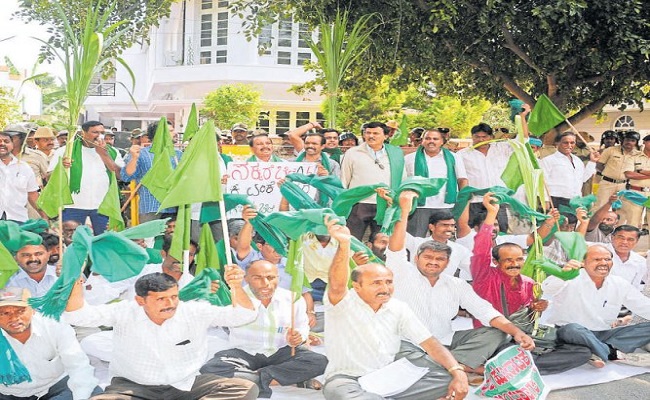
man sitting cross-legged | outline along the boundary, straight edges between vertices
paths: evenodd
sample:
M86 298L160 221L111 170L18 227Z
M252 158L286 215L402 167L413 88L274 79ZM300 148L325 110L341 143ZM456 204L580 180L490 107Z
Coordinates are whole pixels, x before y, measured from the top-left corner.
M484 362L493 355L501 343L510 335L525 349L530 350L534 348L533 340L496 310L485 300L479 297L469 284L463 280L443 273L449 262L451 247L439 242L429 241L422 244L413 256L414 264L408 262L405 247L405 240L407 220L417 193L410 191L403 191L399 198L401 218L395 225L386 254L386 266L394 273L395 289L395 296L409 305L418 317L443 344L447 345L456 359L463 365L466 372L482 374ZM459 307L465 309L485 326L476 329L453 332L451 323L458 311ZM476 377L477 384L480 377Z
M220 376L245 378L257 382L260 389L260 397L266 398L271 397L272 391L269 385L274 381L281 385L306 384L317 389L321 385L311 380L324 372L327 361L326 357L310 350L304 346L309 333L309 329L305 301L301 296L293 308L293 319L291 305L294 295L291 291L278 287L278 266L266 260L258 260L251 263L246 271L245 279L248 284L244 289L258 309L257 319L245 325L230 328L229 341L233 348L219 352L200 369L204 373L213 373ZM290 328L293 320L294 327Z
M201 399L256 399L258 388L250 381L200 373L199 368L209 359L207 333L211 326L238 325L250 322L256 315L253 305L241 286L243 271L235 266L226 266L225 280L231 289L233 301L237 306L217 307L203 301L179 302L178 283L173 277L162 273L154 273L142 276L135 284L136 292L135 300L96 306L87 305L84 301L81 283L77 282L72 292L63 317L69 323L80 326L97 327L103 325L114 327L113 356L110 366L112 379L104 394L92 399L190 400Z
M442 396L462 400L468 392L467 377L462 368L447 349L436 340L405 303L392 298L393 288L393 272L379 264L365 264L354 269L350 278L349 266L351 233L345 225L338 225L336 220L325 219L330 236L339 242L339 247L335 255L329 272L327 292L324 299L326 304L325 318L328 364L325 375L324 395L327 400L380 400L384 397L363 389L358 381L360 377L384 367L398 359L406 358L412 363L430 370L404 392L390 396L394 399L437 399ZM351 277L353 289L348 290L348 282ZM401 340L406 338L410 343Z

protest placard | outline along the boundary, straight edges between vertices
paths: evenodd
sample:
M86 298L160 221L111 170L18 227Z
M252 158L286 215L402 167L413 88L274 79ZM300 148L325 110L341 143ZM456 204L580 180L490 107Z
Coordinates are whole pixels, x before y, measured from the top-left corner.
M246 194L254 204L259 212L267 214L278 210L282 195L276 183L290 173L313 174L317 173L317 163L305 162L231 162L228 166L228 178L226 192L234 194ZM308 185L296 184L314 199L316 195L317 190ZM240 218L242 206L239 206L227 213L228 218Z

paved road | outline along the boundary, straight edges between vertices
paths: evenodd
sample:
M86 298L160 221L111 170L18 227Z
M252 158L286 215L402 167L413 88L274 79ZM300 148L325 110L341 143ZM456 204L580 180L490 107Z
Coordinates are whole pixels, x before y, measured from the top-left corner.
M629 378L613 382L589 386L559 390L551 392L546 400L617 400L621 399L630 400L646 400L650 399L650 373L647 373Z

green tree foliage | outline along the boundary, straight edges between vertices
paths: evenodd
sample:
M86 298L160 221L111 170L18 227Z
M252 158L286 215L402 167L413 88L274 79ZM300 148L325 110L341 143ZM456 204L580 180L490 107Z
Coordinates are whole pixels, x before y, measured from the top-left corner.
M237 84L222 86L207 94L204 100L200 114L213 120L216 126L222 129L230 129L233 124L240 123L244 123L250 126L255 126L259 114L262 110L263 102L261 99L261 92L252 85Z
M483 121L484 115L491 105L489 101L477 98L469 99L461 99L456 97L444 96L438 96L430 100L427 107L422 109L421 113L408 116L409 125L412 127L421 126L425 128L445 127L450 129L450 133L451 137L460 138L466 138L470 136L471 127Z
M66 44L65 36L68 24L77 35L81 35L84 30L89 9L98 11L100 15L107 15L106 26L111 26L127 19L129 23L122 26L127 28L127 32L116 40L106 45L105 53L108 58L119 56L122 52L136 44L148 43L151 27L158 26L162 18L169 16L171 6L176 0L130 0L126 1L110 0L103 1L93 0L19 0L20 9L15 14L27 22L34 22L51 26L49 30L52 34L47 43L58 49L63 49ZM41 52L41 59L51 61L55 58L48 47L44 46ZM104 76L109 76L114 72L115 64L108 63L103 66ZM60 5L66 12L66 19L60 18L56 9L56 4Z
M14 122L20 120L20 108L18 103L14 98L13 90L10 88L0 86L0 128L2 129L11 122Z
M649 94L646 85L650 78L650 8L645 0L620 1L616 0L491 0L487 2L468 0L413 1L393 0L358 0L346 3L352 22L371 12L381 13L382 21L372 35L373 44L362 68L367 76L377 76L404 68L403 82L433 81L439 93L469 97L479 96L494 102L507 100L514 96L532 105L541 94L547 94L560 109L571 114L569 120L575 123L598 111L606 104L640 103ZM266 18L283 7L289 7L301 21L314 22L322 16L333 16L340 5L339 0L286 0L279 2L268 0L241 0L236 2L238 7L256 7ZM256 30L256 20L248 20L249 27Z

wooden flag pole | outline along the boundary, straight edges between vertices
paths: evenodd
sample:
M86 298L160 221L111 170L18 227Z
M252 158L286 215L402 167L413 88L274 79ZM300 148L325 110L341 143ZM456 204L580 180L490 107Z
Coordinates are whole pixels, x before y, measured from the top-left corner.
M142 183L138 183L136 187L131 191L129 196L125 202L122 206L120 212L124 212L124 211L130 202L135 196L142 185Z
M565 119L565 121L571 129L574 134L578 137L580 138L590 151L592 153L598 151L587 144L589 143L575 127L575 126L570 123L568 119Z
M552 197L550 193L550 191L545 181L544 180L544 185L545 189L548 194L548 199L551 206L551 208L555 208L554 204L553 203ZM556 220L556 226L558 231L562 231L560 229L559 220Z
M223 198L219 201L218 200L223 234L223 240L224 242L226 261L229 266L233 263L232 258L232 253L230 249L229 240L229 233L227 223L226 211L225 206L225 202ZM237 306L236 298L233 294L231 298L233 308ZM225 272L225 265L224 270Z

